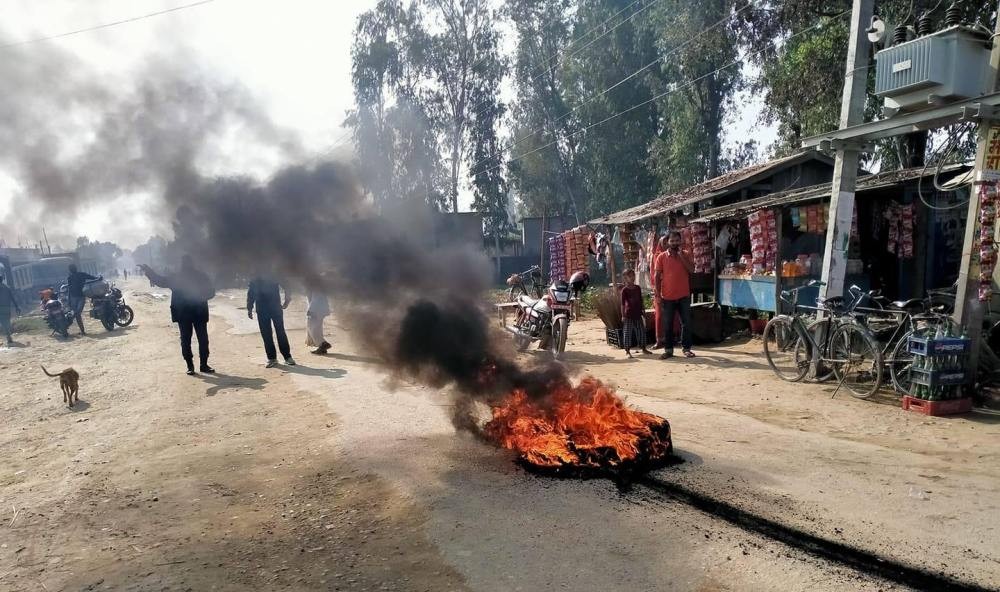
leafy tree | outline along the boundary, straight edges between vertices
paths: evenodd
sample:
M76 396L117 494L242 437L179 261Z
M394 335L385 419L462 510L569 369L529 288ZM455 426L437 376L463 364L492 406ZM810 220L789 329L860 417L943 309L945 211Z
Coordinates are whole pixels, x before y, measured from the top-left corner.
M419 199L433 205L441 205L443 198L437 131L436 97L424 82L430 73L430 55L432 40L425 28L421 5L415 1L405 5L399 0L381 0L375 8L359 16L352 51L352 81L355 93L356 107L348 116L347 123L353 130L360 174L365 187L379 206L391 201Z
M470 158L475 147L493 142L490 137L496 134L495 125L480 125L485 119L496 123L498 104L497 90L506 70L506 62L499 54L498 32L495 26L499 15L492 9L490 0L426 0L428 11L439 32L433 36L429 65L435 79L437 95L442 106L441 125L445 157L448 168L447 198L453 211L457 212L461 173ZM494 112L484 119L482 111ZM483 134L487 137L472 137Z
M660 115L649 84L642 75L631 76L656 59L657 53L651 28L642 24L650 4L626 0L580 0L574 19L574 36L582 36L597 28L606 34L595 42L580 42L567 57L564 72L567 103L572 106L572 124L576 126L578 169L586 172L583 181L588 200L585 209L587 217L615 211L650 200L657 192L657 180L647 165L650 154L650 145L658 130Z
M661 3L656 7L652 26L657 35L656 43L662 59L657 89L659 93L668 92L660 101L666 128L654 147L654 164L665 190L671 191L717 176L724 170L725 158L721 146L725 116L732 107L733 95L744 85L741 67L732 64L739 58L739 29L736 18L745 8L745 0L705 0L699 3L674 0Z
M574 3L569 0L509 0L505 8L518 36L513 69L517 97L513 107L514 124L508 149L513 160L508 163L509 176L527 214L572 215L579 221L587 201L578 160L578 139L574 134L579 128L578 119L570 117L573 113L565 95L564 64L562 57L592 41L596 35L578 36L575 44L571 45L571 8Z

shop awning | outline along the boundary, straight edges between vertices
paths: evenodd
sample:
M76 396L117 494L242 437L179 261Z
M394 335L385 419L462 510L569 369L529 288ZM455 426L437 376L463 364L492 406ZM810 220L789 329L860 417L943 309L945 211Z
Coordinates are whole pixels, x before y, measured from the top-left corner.
M751 200L703 211L697 222L710 222L721 220L743 218L756 211L763 209L791 205L829 198L831 191L831 183L825 183L819 185L772 194ZM864 176L858 180L857 192L861 193L898 185L914 179L934 177L935 167L917 167L909 169L891 171ZM942 167L940 175L949 175L958 174L945 182L944 186L954 189L966 184L972 180L951 186L951 183L962 178L971 173L971 164L953 164ZM934 188L928 187L928 192Z
M814 151L808 151L754 165L730 172L672 194L664 195L640 205L589 221L591 225L604 224L628 224L674 212L696 203L738 191L772 175L776 170L812 160L820 160L833 163L831 159Z

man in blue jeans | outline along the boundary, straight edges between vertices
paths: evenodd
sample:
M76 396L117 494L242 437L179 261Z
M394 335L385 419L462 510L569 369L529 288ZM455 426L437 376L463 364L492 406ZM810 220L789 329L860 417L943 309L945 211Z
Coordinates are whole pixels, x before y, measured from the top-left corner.
M290 295L288 290L284 289L284 301L281 300L280 293L281 287L278 282L267 277L259 276L250 282L247 297L247 305L248 317L252 319L255 305L257 309L257 319L267 358L266 368L274 368L277 364L277 356L272 329L277 338L279 349L287 366L296 366L295 362L291 355L290 348L283 320L283 310L290 304Z
M67 289L68 303L72 311L80 330L80 335L86 335L82 317L83 310L86 302L83 292L84 285L88 282L101 279L84 272L80 272L75 264L71 264L68 269L69 273L67 280Z
M658 255L654 265L654 291L660 303L665 346L661 359L673 358L674 336L674 321L675 311L679 312L681 323L681 343L684 356L693 359L691 329L691 306L690 275L693 269L693 264L688 255L681 250L682 238L679 232L671 231L666 239L661 239L662 252Z

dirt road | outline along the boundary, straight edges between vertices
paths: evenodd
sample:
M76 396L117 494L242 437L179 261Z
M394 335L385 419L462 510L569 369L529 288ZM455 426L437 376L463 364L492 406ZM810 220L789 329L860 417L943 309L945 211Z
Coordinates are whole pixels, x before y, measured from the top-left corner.
M447 395L408 385L389 385L367 357L328 322L335 354L321 359L305 353L301 301L287 312L299 368L264 369L262 346L236 295L213 300L210 329L216 377L185 377L164 297L138 281L128 285L138 321L131 328L106 334L93 322L91 335L60 342L39 333L17 337L25 346L0 351L0 565L0 590L627 590L899 590L907 586L816 557L641 486L623 496L608 481L555 481L528 476L500 452L455 431L447 419ZM652 360L621 362L599 340L596 324L574 324L571 361L635 393L630 402L671 418L685 463L653 476L828 538L845 541L986 587L1000 586L1000 553L997 548L997 423L972 420L928 420L892 409L777 383L766 375L750 348L705 353L696 364L666 365ZM55 368L74 366L81 374L81 405L72 411L62 406L57 384L40 373L39 362Z

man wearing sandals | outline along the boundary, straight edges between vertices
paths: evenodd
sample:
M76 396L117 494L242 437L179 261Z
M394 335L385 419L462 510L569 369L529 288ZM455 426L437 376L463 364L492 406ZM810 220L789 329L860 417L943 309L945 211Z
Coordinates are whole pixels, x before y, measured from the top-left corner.
M661 242L662 252L657 256L654 266L654 292L659 301L663 329L665 350L660 359L668 359L673 357L674 338L674 319L675 311L679 312L681 325L681 344L684 357L691 358L695 355L692 351L691 323L690 274L694 267L688 255L681 250L682 240L680 232L672 231Z

